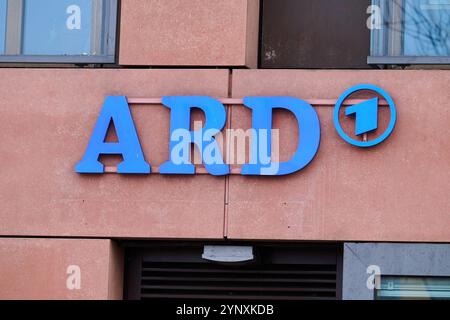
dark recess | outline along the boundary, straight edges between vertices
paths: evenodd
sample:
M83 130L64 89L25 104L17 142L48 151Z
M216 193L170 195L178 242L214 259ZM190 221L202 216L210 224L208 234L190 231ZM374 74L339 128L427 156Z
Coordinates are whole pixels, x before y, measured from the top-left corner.
M366 63L370 48L370 31L366 26L369 16L366 12L371 0L262 0L261 27L260 68L333 68L368 69L373 68Z

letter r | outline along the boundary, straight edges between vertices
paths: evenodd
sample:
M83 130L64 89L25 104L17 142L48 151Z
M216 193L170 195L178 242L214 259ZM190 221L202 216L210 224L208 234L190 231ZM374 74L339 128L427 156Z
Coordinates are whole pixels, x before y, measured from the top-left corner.
M217 163L211 163L205 159L206 155L205 148L212 147L218 151L218 144L213 136L220 132L225 125L226 117L225 107L217 100L210 97L202 96L170 96L168 97L163 97L162 103L171 110L170 131L169 160L160 166L160 174L195 174L195 166L191 163L180 163L173 158L173 150L179 142L173 139L174 135L177 131L187 132L190 137L189 141L182 142L190 145L191 142L197 146L202 155L202 159L207 172L213 175L224 175L229 174L229 166L225 164L221 154ZM199 130L195 131L190 131L190 117L191 109L195 107L202 110L205 115L205 126Z

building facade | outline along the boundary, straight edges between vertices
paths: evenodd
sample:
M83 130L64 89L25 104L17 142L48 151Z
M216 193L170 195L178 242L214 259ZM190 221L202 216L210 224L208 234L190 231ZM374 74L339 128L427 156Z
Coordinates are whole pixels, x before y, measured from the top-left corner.
M45 0L0 0L0 162L0 299L132 299L215 298L302 299L357 299L450 298L450 28L449 1L413 0L292 0L286 1L264 0ZM271 98L270 115L272 147L285 171L263 174L243 174L252 154L262 148L249 142L243 150L226 134L216 154L228 171L214 174L217 163L208 167L201 155L194 174L181 174L164 166L173 155L173 125L180 124L223 120L217 131L254 129L261 118L247 97ZM169 98L212 98L189 105L189 117L182 118ZM109 112L108 97L126 97L121 113ZM148 172L132 172L136 167L119 166L125 162L133 164L132 155L148 164ZM91 149L97 152L93 167L77 167ZM312 111L317 117L308 118L300 109ZM297 109L284 102L302 103ZM137 142L137 147L128 153L131 143ZM102 139L95 150L95 136ZM241 154L245 161L234 161Z

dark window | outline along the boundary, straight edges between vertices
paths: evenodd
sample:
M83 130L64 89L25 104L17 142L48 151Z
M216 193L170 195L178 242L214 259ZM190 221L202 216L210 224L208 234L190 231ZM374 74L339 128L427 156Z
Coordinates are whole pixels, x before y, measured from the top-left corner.
M341 299L342 252L341 245L296 245L292 244L274 245L260 243L252 246L254 260L243 262L226 263L209 261L201 257L205 246L195 243L165 243L161 244L143 245L139 247L130 246L126 250L126 272L125 299L249 299L266 300Z
M370 0L262 0L262 32L260 62L261 68L371 68L367 63L370 49L370 30L368 24Z

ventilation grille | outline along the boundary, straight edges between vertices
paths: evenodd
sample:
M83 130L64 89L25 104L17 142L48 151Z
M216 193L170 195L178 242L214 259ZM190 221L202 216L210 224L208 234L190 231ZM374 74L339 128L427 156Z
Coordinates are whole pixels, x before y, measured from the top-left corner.
M148 262L141 260L140 299L170 298L177 299L243 299L276 300L332 299L336 299L337 287L337 264L255 264L236 266L223 265L211 263L173 262Z

